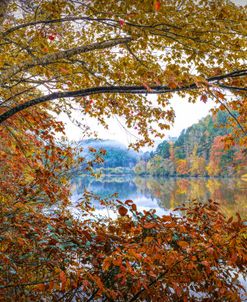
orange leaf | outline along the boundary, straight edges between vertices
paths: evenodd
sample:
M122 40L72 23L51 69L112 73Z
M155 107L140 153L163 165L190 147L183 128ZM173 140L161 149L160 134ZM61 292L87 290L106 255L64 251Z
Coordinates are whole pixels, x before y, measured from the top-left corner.
M44 291L45 289L45 284L41 283L42 284L37 284L35 287L36 289L40 291Z
M98 276L95 275L94 278L94 280L101 291L102 290L104 289L104 286L101 280Z
M103 264L102 268L104 271L108 271L109 268L111 264L110 259L106 258L103 262Z
M224 94L220 93L222 92L216 91L217 98L218 96L220 99L224 99L225 95L224 97Z
M148 236L150 237L146 237L144 241L144 242L149 243L152 241L153 241L154 237Z
M176 87L178 86L177 83L175 81L171 81L168 83L168 87L172 89L178 88Z
M163 216L162 219L162 221L166 222L167 221L172 221L172 220L171 216Z
M60 72L63 74L67 74L70 72L68 70L62 67L60 67Z
M177 225L173 222L170 223L166 224L165 223L165 227L172 228L176 226Z
M177 243L180 247L185 248L189 246L189 243L185 241L178 241Z
M149 229L154 228L156 225L156 223L146 223L144 226L144 228Z
M116 266L121 266L122 264L122 259L120 258L116 258L118 259L115 259L111 262Z
M161 8L161 4L159 0L155 0L154 3L154 8L156 12L157 10L157 13L160 9Z
M208 261L205 260L200 263L207 267L209 267L210 266Z
M66 280L66 273L65 275L64 271L61 271L59 275L61 282L62 282L62 286L61 290L64 291L65 289L66 282L67 278Z
M118 208L118 211L121 216L125 216L126 215L128 211L125 207L121 206Z

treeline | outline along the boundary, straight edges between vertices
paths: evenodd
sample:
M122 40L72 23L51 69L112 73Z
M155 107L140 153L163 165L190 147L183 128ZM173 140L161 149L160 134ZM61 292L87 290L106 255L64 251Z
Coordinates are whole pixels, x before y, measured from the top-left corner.
M226 127L229 114L223 112L219 112L214 116L210 115L190 127L182 132L176 141L164 141L158 146L154 152L146 153L141 157L141 159L134 168L135 173L139 175L143 175L147 174L157 176L226 176L241 175L246 173L246 163L247 165L246 155L242 149L237 145L226 148L226 144L232 130Z

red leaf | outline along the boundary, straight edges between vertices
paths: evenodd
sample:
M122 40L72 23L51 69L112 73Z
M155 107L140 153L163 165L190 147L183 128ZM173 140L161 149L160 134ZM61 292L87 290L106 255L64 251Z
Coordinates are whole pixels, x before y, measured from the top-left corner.
M125 204L129 205L133 204L133 201L131 200L127 200L126 199Z
M125 21L121 19L120 18L119 23L122 28L125 23Z
M155 0L154 3L154 8L156 12L157 10L157 13L160 9L161 8L161 4L159 0Z
M121 216L125 216L126 215L128 211L125 207L121 206L118 208L118 211Z
M206 95L202 95L201 98L201 102L202 100L205 104L207 101L207 96Z
M136 204L132 204L132 206L131 206L133 211L137 211L137 207Z
M53 41L55 38L55 36L53 35L49 35L48 38L49 40Z

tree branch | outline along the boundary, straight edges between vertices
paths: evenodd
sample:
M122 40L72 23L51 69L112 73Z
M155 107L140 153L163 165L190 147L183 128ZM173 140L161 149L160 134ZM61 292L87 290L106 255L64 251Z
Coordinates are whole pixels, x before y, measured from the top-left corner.
M155 86L150 86L150 89L148 90L143 86L109 86L95 87L73 91L57 92L37 98L28 101L22 104L18 105L3 113L0 117L0 124L6 120L17 113L25 109L41 103L58 99L63 98L80 97L84 97L96 94L107 94L111 93L118 94L161 94L200 89L195 83L192 84L175 88L171 88L168 86L159 85ZM233 77L247 75L247 70L239 70L227 74L211 77L205 80L209 83L217 83L217 81ZM238 89L241 90L242 88Z
M220 104L224 107L229 114L236 122L239 127L246 136L247 133L240 123L237 118L224 103L225 102L223 102L216 96L215 96L213 92L209 91L209 93L210 93L212 97L216 98Z
M176 262L172 268L171 267L166 269L166 270L157 277L152 281L148 284L148 287L150 287L154 285L155 284L166 275L169 271L170 270L174 268L174 266L178 265L180 263L186 259L182 259L184 260L180 260ZM139 296L147 289L145 288L143 288L137 292L128 302L132 302L136 301Z
M18 73L22 71L25 71L33 67L38 66L45 66L50 64L60 59L66 59L78 54L84 53L96 50L109 48L112 47L132 41L131 37L126 37L124 38L114 39L101 42L93 43L89 45L85 45L78 47L72 48L70 49L49 54L40 58L36 58L13 67L2 74L1 78L1 82L2 84L8 79Z
M234 91L234 90L239 91L246 91L247 93L247 87L243 87L231 86L222 84L218 84L219 87L225 89L226 89Z

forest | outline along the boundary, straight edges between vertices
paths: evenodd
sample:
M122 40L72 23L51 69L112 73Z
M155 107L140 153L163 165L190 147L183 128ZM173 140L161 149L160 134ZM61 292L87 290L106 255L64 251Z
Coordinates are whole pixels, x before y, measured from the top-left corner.
M241 176L246 174L247 165L246 150L237 144L231 145L226 148L226 142L232 130L226 127L228 120L228 113L221 111L214 116L210 115L203 119L198 123L193 125L187 129L182 131L179 137L173 142L164 141L158 145L156 149L149 154L145 154L144 158L138 162L134 169L135 173L139 175L149 174L159 176L212 176L210 177L220 176L229 177L238 175Z
M79 154L87 159L92 158L92 154L89 150L91 146L96 150L102 148L107 152L102 157L104 161L94 165L95 170L102 174L130 174L172 177L176 176L181 177L186 177L190 176L197 177L227 177L244 176L247 172L247 166L246 149L236 143L236 144L226 147L227 141L231 135L232 129L226 126L228 123L229 114L224 111L220 111L213 115L211 114L201 120L197 123L188 128L183 130L180 136L171 138L170 141L164 140L153 150L144 152L142 151L137 152L128 148L117 141L92 139L80 141L78 145L84 150ZM85 172L82 165L81 170Z
M247 250L247 227L241 211L245 188L240 177L245 177L247 138L247 83L246 54L247 46L246 31L247 7L242 1L228 0L138 0L134 1L92 0L1 0L0 5L0 268L0 301L13 302L39 301L132 302L170 302L225 301L240 302L246 300ZM151 174L224 176L229 174L240 178L241 194L237 196L230 192L233 204L235 197L239 199L240 210L230 216L223 211L224 205L219 202L217 184L219 179L210 180L216 189L205 201L201 196L183 201L166 212L159 213L151 206L142 210L138 199L120 198L114 191L105 198L95 192L86 189L78 193L76 200L72 200L72 186L71 177L79 168L97 179L95 168L104 165L104 158L111 168L119 161L127 168L133 165L138 173L147 170ZM174 98L179 103L214 104L214 115L207 117L182 133L176 141L166 141L166 131L173 127L176 115L173 105ZM133 135L123 160L115 148L108 158L106 149L90 146L101 127L106 131L114 131L111 120L117 120L126 133ZM86 146L75 147L66 132L67 120L79 129ZM164 140L149 158L144 156L138 164L134 151L151 146L158 140ZM154 194L165 196L167 186L161 182ZM173 192L187 186L184 178L169 194L175 199ZM99 215L95 205L101 205L106 215ZM127 153L133 160L127 164ZM90 156L85 156L85 148Z

